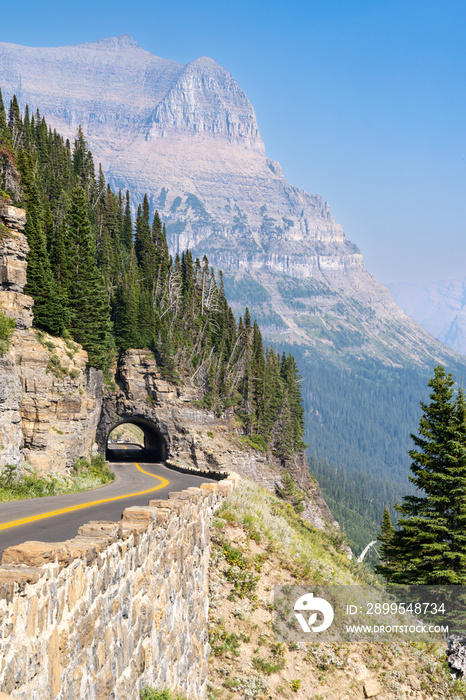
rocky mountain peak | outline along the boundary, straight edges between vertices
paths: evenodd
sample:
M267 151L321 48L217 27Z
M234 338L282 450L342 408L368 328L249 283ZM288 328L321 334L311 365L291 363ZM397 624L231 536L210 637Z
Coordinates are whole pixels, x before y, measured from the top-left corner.
M151 119L148 140L180 134L189 134L198 138L208 138L225 139L235 145L255 150L262 154L266 151L260 136L253 107L242 90L230 74L210 58L202 57L186 65L178 76L165 96L157 106Z

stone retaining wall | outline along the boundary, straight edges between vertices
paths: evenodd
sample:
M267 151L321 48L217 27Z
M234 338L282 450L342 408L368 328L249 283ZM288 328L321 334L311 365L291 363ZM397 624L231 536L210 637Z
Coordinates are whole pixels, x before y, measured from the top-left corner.
M206 484L170 494L169 500L149 502L147 507L134 506L126 509L120 522L91 522L81 527L76 538L60 543L27 542L4 551L0 568L0 690L18 699L39 700L137 700L140 690L147 685L183 693L191 700L205 700L209 651L207 622L208 600L208 569L210 549L210 522L212 513L240 478L230 473L229 478L217 484Z

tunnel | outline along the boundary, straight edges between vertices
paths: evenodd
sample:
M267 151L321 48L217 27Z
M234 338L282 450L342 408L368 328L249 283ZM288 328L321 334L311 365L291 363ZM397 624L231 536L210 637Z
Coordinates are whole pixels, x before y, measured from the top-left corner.
M130 462L139 460L145 462L161 462L165 461L167 454L167 448L165 439L156 425L152 422L144 418L132 418L130 419L123 419L114 424L108 434L106 444L106 459L111 462L116 461L121 462L126 461ZM137 438L138 431L133 431L135 434L133 438L130 432L124 430L124 426L136 426L142 433L142 441ZM111 439L112 434L117 435L117 439ZM118 437L124 438L120 441ZM116 430L121 427L121 431Z

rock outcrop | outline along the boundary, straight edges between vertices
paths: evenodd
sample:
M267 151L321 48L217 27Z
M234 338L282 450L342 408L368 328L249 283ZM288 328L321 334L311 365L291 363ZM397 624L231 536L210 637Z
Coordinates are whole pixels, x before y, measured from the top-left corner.
M23 289L27 282L26 271L27 265L26 258L29 248L26 238L23 232L26 221L26 214L24 210L16 207L0 204L0 301L2 309L7 316L15 320L17 330L26 330L31 328L33 319L33 302L32 298L24 294Z
M7 316L15 320L16 329L10 341L10 349L0 360L0 468L7 464L22 465L24 461L40 472L63 472L82 456L89 456L93 448L97 424L100 416L102 393L102 375L100 371L86 368L87 356L81 347L69 340L57 339L32 329L33 311L33 299L22 292L26 282L26 257L29 249L23 230L26 219L25 211L8 205L0 208L0 310Z
M40 472L54 471L61 472L73 465L80 456L89 457L95 447L95 433L100 416L102 399L102 373L92 368L86 369L87 354L78 346L70 341L55 338L36 332L18 332L13 336L11 352L21 384L22 392L20 410L24 440L23 453L24 460Z
M20 405L22 394L21 383L11 356L7 355L6 357L0 357L0 469L7 464L22 465L22 449L24 443L20 410Z
M0 309L7 316L15 320L18 329L28 329L32 324L32 312L33 300L21 293L26 281L26 256L29 249L25 236L22 232L25 222L25 210L3 205L0 209ZM0 469L7 464L22 465L24 438L20 408L22 393L21 381L12 354L8 353L0 357Z

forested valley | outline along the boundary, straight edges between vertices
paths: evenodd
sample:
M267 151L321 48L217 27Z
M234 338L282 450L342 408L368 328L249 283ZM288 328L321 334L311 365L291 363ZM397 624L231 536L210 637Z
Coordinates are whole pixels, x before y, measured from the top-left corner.
M358 554L378 534L385 506L389 506L393 517L395 513L393 505L415 489L408 479L410 464L409 450L413 447L410 433L416 433L421 410L419 403L426 400L428 393L427 382L434 368L421 369L417 367L388 367L379 362L366 360L337 365L318 356L304 346L281 344L275 347L282 352L294 354L303 378L303 399L306 416L305 442L309 444L308 457L311 474L316 478L335 517L343 527ZM454 373L460 384L465 380L464 364L446 368Z

